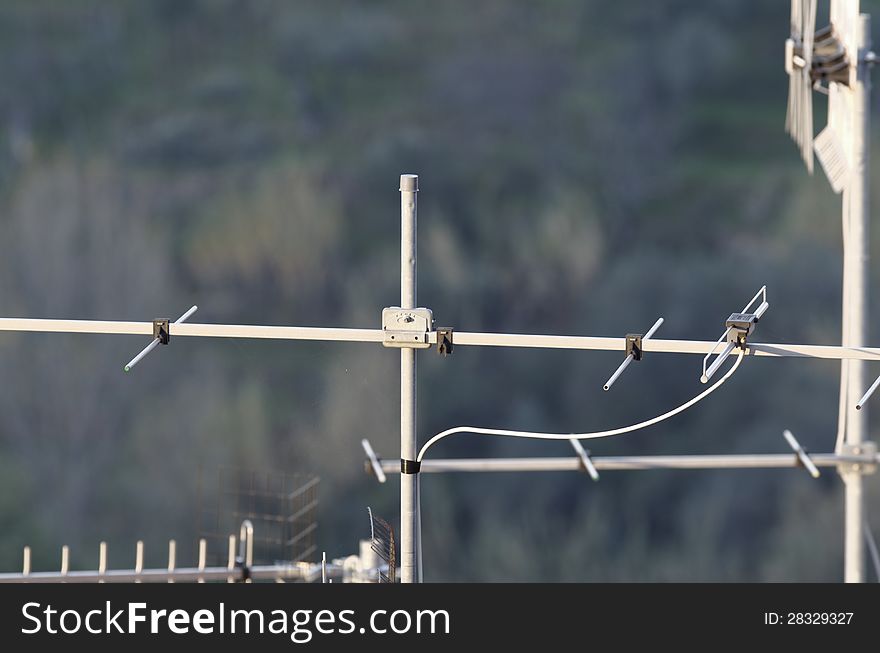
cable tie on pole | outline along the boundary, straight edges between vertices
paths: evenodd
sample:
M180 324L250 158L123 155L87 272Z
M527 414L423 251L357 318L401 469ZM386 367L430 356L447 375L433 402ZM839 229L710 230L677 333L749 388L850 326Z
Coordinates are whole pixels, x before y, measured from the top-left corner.
M401 474L419 474L421 462L414 460L409 460L401 458Z

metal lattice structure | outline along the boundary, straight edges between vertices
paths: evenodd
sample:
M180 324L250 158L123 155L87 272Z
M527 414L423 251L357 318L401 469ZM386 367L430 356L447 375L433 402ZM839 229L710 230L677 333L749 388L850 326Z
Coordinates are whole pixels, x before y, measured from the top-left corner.
M396 583L396 551L393 527L385 520L372 514L372 510L368 508L371 525L371 549L383 561L386 571L380 571L380 583L392 583Z
M216 485L210 487L201 469L197 519L199 536L207 540L214 551L240 521L247 520L254 524L257 534L253 543L255 560L262 563L293 563L313 560L317 552L316 541L319 478L313 475L249 470L221 466L216 475Z

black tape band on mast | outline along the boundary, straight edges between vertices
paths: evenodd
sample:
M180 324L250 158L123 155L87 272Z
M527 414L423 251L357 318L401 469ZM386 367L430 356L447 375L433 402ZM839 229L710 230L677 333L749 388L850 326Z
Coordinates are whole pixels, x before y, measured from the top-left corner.
M401 459L401 474L418 474L420 470L420 461Z

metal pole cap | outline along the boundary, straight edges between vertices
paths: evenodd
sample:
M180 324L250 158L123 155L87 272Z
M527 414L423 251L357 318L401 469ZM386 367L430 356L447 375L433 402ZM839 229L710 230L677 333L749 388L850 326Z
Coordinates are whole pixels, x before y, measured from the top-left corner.
M418 175L412 174L403 174L400 178L400 186L399 190L402 192L418 192Z

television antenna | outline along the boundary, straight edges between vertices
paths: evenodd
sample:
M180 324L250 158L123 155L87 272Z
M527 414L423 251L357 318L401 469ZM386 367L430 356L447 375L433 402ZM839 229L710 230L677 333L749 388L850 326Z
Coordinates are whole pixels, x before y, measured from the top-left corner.
M401 475L400 574L402 582L421 581L419 474L427 444L417 454L416 433L416 401L415 350L435 347L446 355L454 348L474 346L627 352L634 338L467 332L435 327L431 309L416 307L416 233L418 178L414 175L403 175L400 182L401 202L401 305L382 309L382 328L367 329L198 323L158 320L141 322L18 318L0 318L0 331L154 336L158 322L166 329L169 342L188 337L354 342L373 343L401 351L401 440L400 471ZM766 289L762 288L746 309L762 298L754 313L734 313L725 322L725 335L738 351L736 363L711 386L684 404L651 420L598 434L547 434L516 431L496 434L559 439L603 437L647 427L680 412L705 398L729 378L746 357L834 359L855 361L880 360L880 348L802 344L752 342L749 337L760 314L767 310ZM641 337L642 353L663 353L709 355L717 350L720 341L674 340ZM481 432L471 427L457 427L456 432ZM710 376L711 365L707 370L705 359L701 376Z
M860 13L858 0L830 0L829 25L815 32L816 0L791 0L791 37L786 41L785 66L789 76L789 92L786 128L798 145L808 170L812 174L814 149L835 193L842 193L843 275L842 302L842 345L849 347L865 345L867 335L869 180L869 119L870 70L877 57L871 50L870 15ZM857 360L841 360L840 400L836 452L850 455L862 452L867 435L867 415L863 407L880 383L880 378L865 392L865 364ZM860 582L865 579L865 553L863 475L860 469L842 468L841 475L845 484L845 581ZM828 123L813 141L812 89L826 93L828 97Z
M368 583L383 582L390 572L393 578L394 569L387 570L371 548L375 545L375 533L370 540L361 541L359 554L328 561L325 553L318 563L303 561L256 564L254 553L256 539L254 524L246 519L240 525L238 540L233 533L226 538L225 565L212 566L208 564L208 540L204 538L198 540L197 566L183 567L178 564L178 548L176 540L168 540L167 566L148 568L144 567L144 543L141 539L136 542L133 568L110 568L107 563L108 543L102 540L98 547L98 563L95 569L70 570L70 547L63 545L61 549L60 569L56 571L35 571L32 567L32 548L26 545L22 549L22 572L0 572L0 584L13 583L203 583L207 582L250 583L254 581L295 582L313 583L318 582Z
M816 0L791 0L791 37L786 41L785 64L789 79L788 107L786 117L786 130L799 146L802 157L808 170L812 175L813 165L812 58L816 16Z
M428 447L440 437L460 432L564 440L606 437L647 427L691 407L726 382L747 356L835 359L842 361L840 431L834 460L846 484L846 581L861 581L865 579L862 477L873 465L845 462L874 449L866 440L865 411L856 411L856 398L864 385L864 360L880 360L880 349L865 346L867 238L867 131L868 73L875 56L870 51L869 16L859 15L857 0L832 0L831 24L820 40L814 39L815 0L793 0L792 37L786 46L786 65L791 80L787 127L799 145L808 169L812 171L812 105L810 90L824 79L836 104L829 124L834 129L815 143L820 162L843 193L844 219L844 331L842 346L754 343L748 339L767 306L765 288L745 310L725 320L725 333L719 341L667 340L641 336L640 353L658 352L705 355L700 379L706 384L728 357L737 351L736 361L717 382L684 404L645 422L603 432L556 434L456 426L436 436L418 451L416 432L416 350L436 346L441 355L451 354L454 346L483 346L616 351L626 354L624 363L605 385L611 386L633 359L636 338L464 332L435 327L431 309L418 307L416 299L416 241L418 176L410 174L400 176L401 222L401 304L381 310L381 329L367 329L191 323L182 318L173 324L166 319L147 322L14 318L0 318L0 331L79 333L152 336L151 344L128 367L171 337L245 338L373 343L400 350L400 576L403 583L421 581L419 477L423 462L427 471L434 463L422 459ZM829 56L839 44L849 73L847 81ZM723 342L725 346L710 365L708 361ZM584 465L585 453L577 452L578 465ZM763 295L763 300L751 314L751 305Z
M372 551L377 555L383 566L379 568L379 583L396 583L396 558L395 543L393 527L383 519L374 515L372 509L368 507L368 512L371 528L371 536L370 543ZM386 571L382 571L383 567Z

